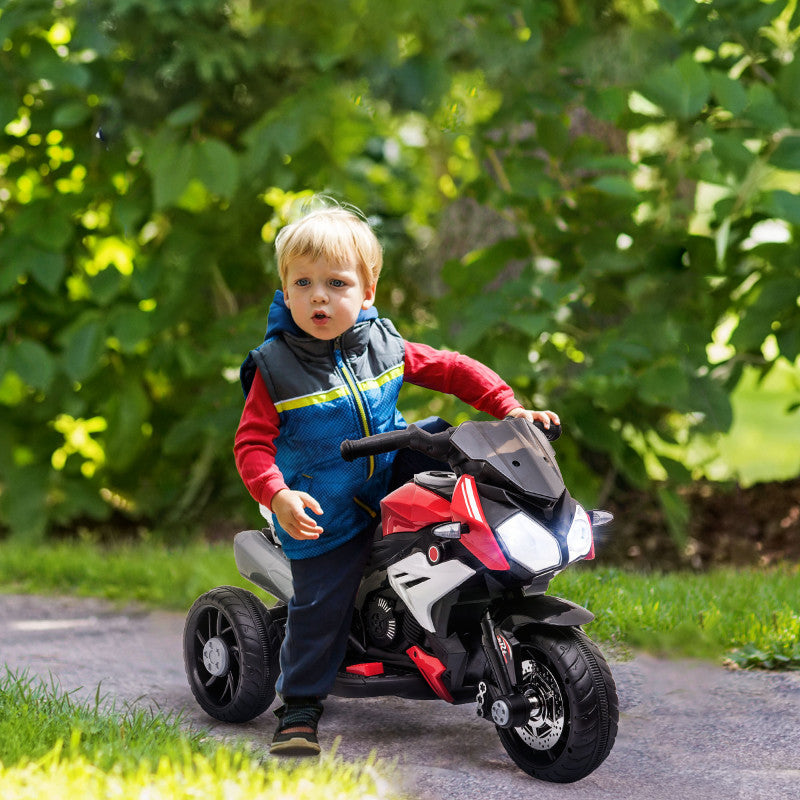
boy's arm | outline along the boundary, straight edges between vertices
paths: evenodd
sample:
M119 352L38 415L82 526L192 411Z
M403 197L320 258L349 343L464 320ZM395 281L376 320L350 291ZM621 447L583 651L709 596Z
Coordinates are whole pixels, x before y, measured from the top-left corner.
M271 508L272 499L279 490L288 488L280 471L275 462L275 440L279 434L279 418L273 402L260 375L256 374L247 397L234 442L234 455L237 468L246 487L253 498L266 507Z
M316 521L306 514L304 508L310 508L314 513L322 514L323 510L314 498L306 493L291 490L287 485L275 461L276 449L274 442L280 432L278 413L260 375L256 374L247 397L235 438L234 453L237 468L247 489L255 500L270 509L275 515L281 527L295 539L317 539L323 530Z
M508 415L526 417L532 420L541 420L548 428L551 420L559 425L558 416L550 412L527 411L514 396L513 390L493 370L474 359L454 351L442 351L423 344L405 341L405 363L404 380L417 385L453 395L477 409L500 419Z

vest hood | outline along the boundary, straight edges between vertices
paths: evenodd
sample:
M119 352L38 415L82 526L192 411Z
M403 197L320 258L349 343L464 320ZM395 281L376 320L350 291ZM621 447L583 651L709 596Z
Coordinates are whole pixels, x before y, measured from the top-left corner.
M305 339L313 342L313 337L310 337L298 327L292 318L291 313L285 302L282 290L276 291L268 312L267 328L264 341L283 334L287 334L301 340ZM252 354L248 354L240 369L240 380L245 398L248 393L257 369ZM378 313L374 305L367 309L360 311L355 324L379 318Z

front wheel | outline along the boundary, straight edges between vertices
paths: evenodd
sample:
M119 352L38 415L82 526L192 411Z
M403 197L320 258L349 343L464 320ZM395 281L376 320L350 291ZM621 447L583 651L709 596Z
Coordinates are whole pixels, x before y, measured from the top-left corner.
M597 647L583 632L576 628L538 628L530 626L514 632L520 643L520 654L523 680L519 689L530 700L532 711L529 721L523 727L497 728L501 743L514 762L529 775L551 782L567 783L579 780L591 773L605 760L613 746L618 726L618 702L615 684L608 665Z
M260 600L248 590L226 586L214 589L200 596L191 607L185 623L183 643L185 668L190 687L199 705L213 718L226 722L246 722L263 713L273 701L279 668L280 629Z

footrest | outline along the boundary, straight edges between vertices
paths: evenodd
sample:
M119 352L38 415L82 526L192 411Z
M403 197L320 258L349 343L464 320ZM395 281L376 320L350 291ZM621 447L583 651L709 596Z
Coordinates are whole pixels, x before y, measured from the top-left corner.
M384 674L384 665L380 662L368 662L370 663L355 664L347 667L345 672L352 674L368 677Z

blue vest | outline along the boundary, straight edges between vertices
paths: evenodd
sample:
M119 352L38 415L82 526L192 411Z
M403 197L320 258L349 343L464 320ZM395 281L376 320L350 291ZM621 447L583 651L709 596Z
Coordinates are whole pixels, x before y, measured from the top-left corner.
M261 346L251 352L242 369L242 383L247 393L256 368L262 377L280 418L280 434L276 440L276 463L290 489L307 492L319 502L324 512L319 518L307 509L309 515L318 519L325 532L316 540L294 540L276 523L276 528L285 553L291 559L309 558L331 550L379 522L379 502L387 493L394 453L346 462L340 456L341 441L407 427L396 406L404 369L404 342L390 321L371 314L336 339L328 342L308 336L288 325L276 335L269 335Z

